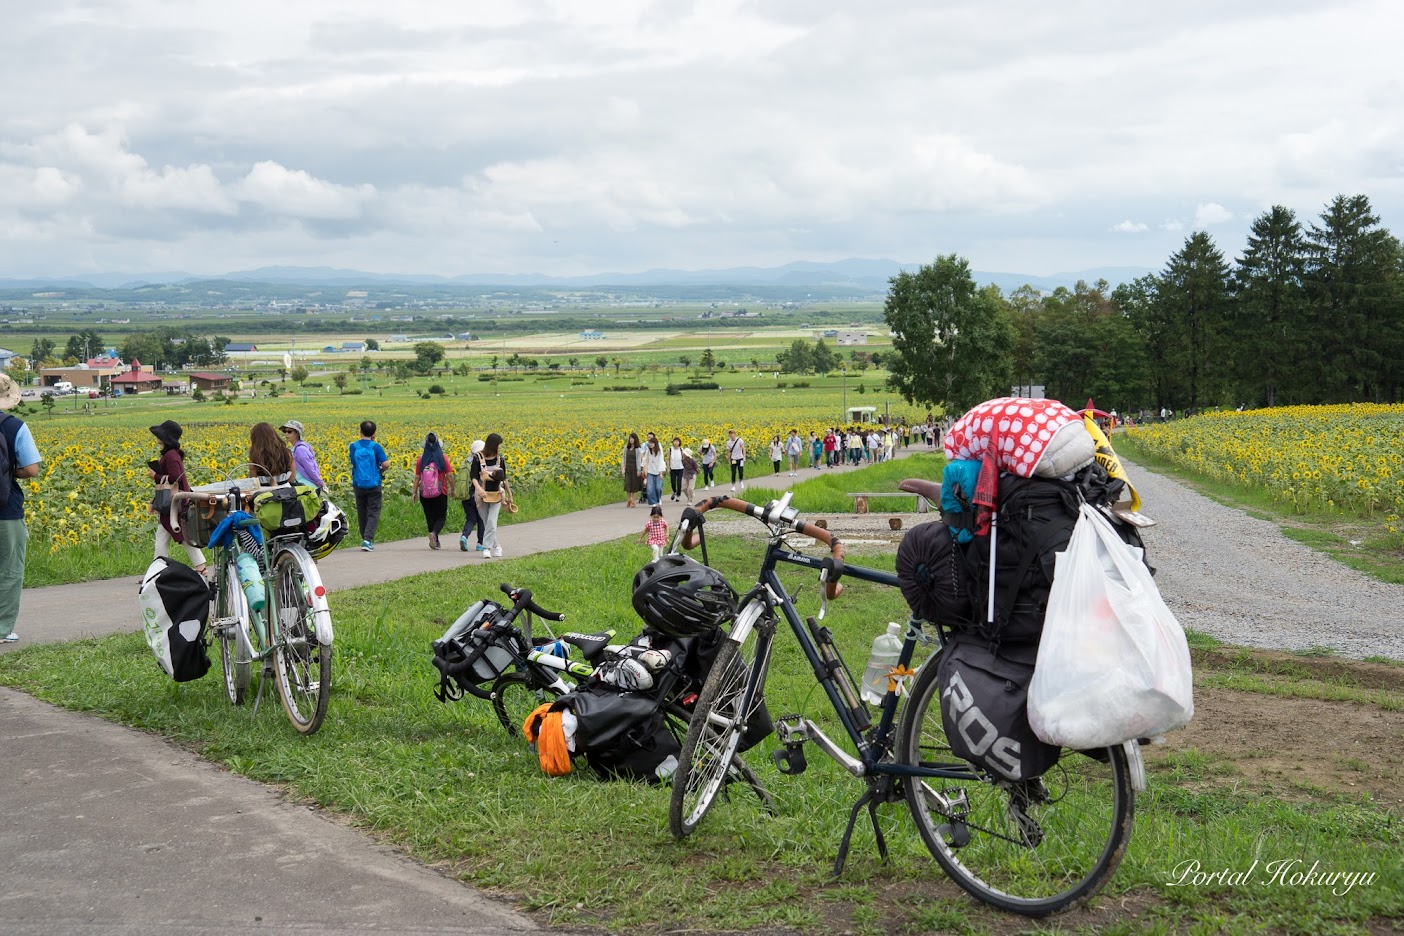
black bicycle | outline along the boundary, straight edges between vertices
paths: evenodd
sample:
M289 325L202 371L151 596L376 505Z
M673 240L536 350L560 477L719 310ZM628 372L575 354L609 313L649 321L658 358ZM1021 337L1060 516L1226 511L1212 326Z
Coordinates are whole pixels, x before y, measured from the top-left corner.
M668 824L678 839L694 833L727 784L728 765L751 719L758 716L780 620L787 623L845 730L855 757L808 719L794 714L774 719L782 747L773 754L780 772L797 775L805 771L804 744L810 741L868 787L853 805L835 864L835 875L842 872L857 817L866 807L884 860L888 853L876 812L879 804L904 800L932 857L952 879L974 897L1000 909L1030 916L1046 916L1095 893L1119 865L1132 829L1135 789L1144 789L1144 769L1136 742L1086 753L1064 750L1057 765L1039 780L1011 783L953 755L943 727L936 662L945 640L939 628L915 619L908 624L901 656L874 722L827 628L820 626L828 600L838 597L843 577L896 587L895 574L845 563L843 545L827 530L801 520L787 495L762 507L730 497L714 497L684 511L672 549L704 547L704 513L720 507L749 515L771 531L755 587L743 597L739 613L694 709L673 785ZM775 571L782 562L819 571L821 606L818 616L803 621ZM805 555L788 543L789 535L809 536L828 546L830 554L822 559ZM934 648L913 680L910 666L919 643ZM906 700L899 719L899 685L903 682Z

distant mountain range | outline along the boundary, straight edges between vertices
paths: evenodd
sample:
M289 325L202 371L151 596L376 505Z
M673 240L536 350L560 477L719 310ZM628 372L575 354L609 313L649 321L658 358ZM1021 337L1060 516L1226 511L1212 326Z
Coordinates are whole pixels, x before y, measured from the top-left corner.
M451 277L427 274L376 273L327 267L271 266L216 275L198 275L185 272L162 272L137 274L109 273L46 277L0 278L0 289L130 289L153 285L178 285L195 282L229 281L321 287L352 288L363 286L385 287L396 284L425 287L581 288L595 290L614 286L635 290L651 286L766 286L771 294L777 287L790 289L801 299L807 286L828 289L836 287L885 293L890 278L903 270L916 270L920 265L880 259L851 259L828 263L798 261L775 267L740 267L705 270L654 269L638 273L608 273L563 277L540 274L466 274ZM1044 275L972 271L977 284L993 283L1006 292L1027 284L1046 292L1061 286L1071 287L1080 279L1090 283L1103 278L1114 286L1155 271L1138 267L1108 267Z

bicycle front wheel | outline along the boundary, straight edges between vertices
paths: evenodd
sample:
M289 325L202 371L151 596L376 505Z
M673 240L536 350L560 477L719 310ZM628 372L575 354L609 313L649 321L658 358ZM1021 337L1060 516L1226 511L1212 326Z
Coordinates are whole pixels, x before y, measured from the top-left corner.
M326 714L331 686L331 646L319 644L315 624L307 567L314 561L299 546L279 550L274 566L277 630L274 640L275 667L278 691L289 719L300 733L310 735L320 728Z
M924 842L942 869L971 896L1002 910L1033 917L1048 915L1096 893L1120 863L1133 824L1134 795L1125 754L1120 746L1086 754L1064 749L1060 761L1040 779L1011 784L953 756L943 727L936 659L923 666L903 716L898 742L900 764L951 770L957 777L912 777L905 783L908 806Z
M742 704L752 670L745 663L738 644L727 637L716 658L702 692L695 705L673 779L668 828L680 840L691 833L706 815L729 780L737 775L733 766L745 726Z
M498 677L492 685L492 705L499 722L509 735L518 736L522 735L524 723L528 715L540 705L556 698L556 693L540 686L529 672L507 672Z
M248 606L236 573L233 552L219 570L214 629L219 642L226 694L232 705L243 705L251 680L252 643L249 634L250 623Z

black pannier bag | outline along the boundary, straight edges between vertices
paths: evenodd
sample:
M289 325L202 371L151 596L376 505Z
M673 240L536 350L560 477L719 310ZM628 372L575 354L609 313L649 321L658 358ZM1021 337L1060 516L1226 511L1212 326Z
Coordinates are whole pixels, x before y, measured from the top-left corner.
M973 763L996 776L1011 781L1028 781L1040 776L1057 763L1061 748L1042 742L1030 728L1026 707L1028 686L1034 671L1035 653L1027 646L1005 648L1006 652L998 652L977 637L957 638L949 643L939 659L937 676L941 692L941 713L946 736L955 756Z
M144 636L162 670L177 683L201 678L210 668L207 627L210 608L209 586L201 575L187 566L159 557L152 562L145 573L139 593Z

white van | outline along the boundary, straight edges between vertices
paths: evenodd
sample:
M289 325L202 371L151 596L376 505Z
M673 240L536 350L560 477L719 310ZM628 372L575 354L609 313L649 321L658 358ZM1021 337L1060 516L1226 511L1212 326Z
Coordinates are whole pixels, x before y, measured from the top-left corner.
M72 383L68 381L58 381L52 386L51 391L54 395L61 396L67 395L74 392L74 387Z

